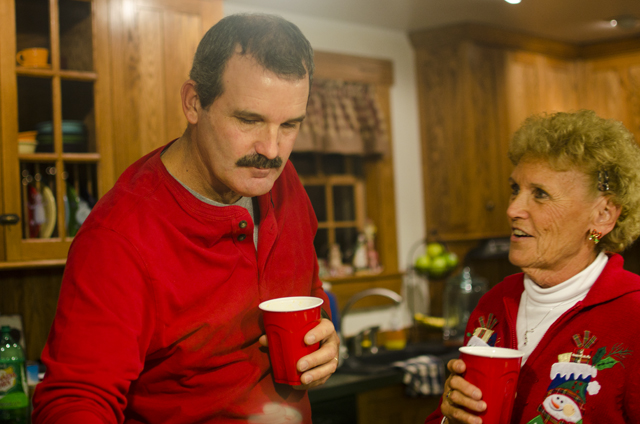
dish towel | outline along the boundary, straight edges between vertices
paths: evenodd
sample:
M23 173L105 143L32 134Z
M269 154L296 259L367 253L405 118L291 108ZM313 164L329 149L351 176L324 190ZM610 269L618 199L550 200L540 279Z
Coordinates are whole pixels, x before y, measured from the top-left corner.
M444 363L442 359L432 355L423 355L403 361L398 361L391 364L395 367L402 368L404 371L403 383L405 384L405 391L407 395L414 398L423 395L439 395L443 393L445 374Z

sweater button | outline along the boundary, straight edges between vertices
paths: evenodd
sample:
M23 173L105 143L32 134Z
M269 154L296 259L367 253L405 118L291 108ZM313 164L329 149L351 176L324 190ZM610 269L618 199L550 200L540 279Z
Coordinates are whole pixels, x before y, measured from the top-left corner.
M245 234L241 234L238 236L238 240L241 241L245 240L246 236Z
M247 227L248 224L247 221L244 220L239 223L239 228L243 229Z

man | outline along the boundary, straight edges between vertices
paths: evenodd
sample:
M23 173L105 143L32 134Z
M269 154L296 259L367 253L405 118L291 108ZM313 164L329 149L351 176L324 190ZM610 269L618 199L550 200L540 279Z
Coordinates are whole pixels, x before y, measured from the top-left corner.
M34 397L34 423L166 423L311 422L307 392L273 382L258 303L271 298L305 295L322 297L329 311L328 299L322 290L312 241L318 224L306 193L288 159L305 113L313 69L312 48L296 26L280 18L264 15L236 15L225 18L207 32L197 50L189 80L181 87L182 106L189 125L182 137L140 159L123 173L113 189L100 200L72 243L56 315L42 358L48 370ZM303 389L324 383L337 367L338 338L330 321L325 319L305 336L306 344L321 342L320 349L297 362Z

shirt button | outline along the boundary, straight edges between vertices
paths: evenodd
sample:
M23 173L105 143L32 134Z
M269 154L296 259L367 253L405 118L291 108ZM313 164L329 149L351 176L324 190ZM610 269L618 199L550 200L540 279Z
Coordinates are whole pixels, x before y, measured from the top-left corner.
M246 236L245 234L241 234L238 236L238 240L241 241L245 240Z
M247 221L244 220L239 223L239 227L242 229L246 228L248 224L247 225Z

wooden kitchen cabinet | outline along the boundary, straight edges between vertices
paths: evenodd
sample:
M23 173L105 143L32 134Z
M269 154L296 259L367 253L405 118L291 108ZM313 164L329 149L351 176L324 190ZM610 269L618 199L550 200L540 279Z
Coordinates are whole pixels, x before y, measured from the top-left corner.
M565 60L538 53L517 50L505 52L506 63L507 111L509 119L509 137L516 131L528 116L543 112L566 111L577 110L579 103L578 74L579 64L571 60Z
M0 32L3 42L0 46L0 174L0 211L3 217L0 227L0 267L29 267L64 263L71 241L87 211L113 184L122 171L139 157L181 135L186 125L180 103L180 87L187 78L197 44L206 30L222 17L222 0L20 0L0 2ZM16 53L30 47L43 47L49 50L48 67L25 67L16 63ZM19 133L38 130L39 143L34 153L20 153L18 147ZM71 134L78 127L82 129L82 135ZM73 144L80 138L85 141L80 145Z
M357 398L358 423L379 424L422 424L427 417L439 407L440 396L423 396L415 398L408 397L405 393L405 386L400 384L373 390L359 394Z
M107 49L106 0L79 1L73 0L21 0L0 2L0 29L2 42L0 48L0 160L2 167L0 182L2 193L0 203L3 219L0 228L0 260L15 263L47 263L64 261L71 241L82 218L91 205L112 183L112 168L109 146L111 134L108 123L110 105ZM39 64L17 64L16 52L35 47L48 49L48 60ZM33 153L19 151L18 139L19 133L38 130L38 143Z
M602 117L621 120L640 142L640 40L634 39L595 43L590 45L573 45L480 25L464 24L445 28L416 32L410 35L416 54L422 146L426 226L429 233L444 241L466 243L488 238L508 236L510 232L506 216L510 192L508 181L512 166L507 157L509 140L527 116L543 112L574 111L582 108L593 109Z
M635 39L639 44L634 50L590 59L581 63L580 72L581 85L580 90L581 106L595 110L600 116L619 120L634 134L636 141L640 143L640 40Z
M429 232L436 230L438 238L443 241L473 239L504 236L509 231L504 213L508 199L508 178L510 170L506 155L508 122L504 113L506 98L504 83L505 77L505 57L502 51L495 48L480 46L468 41L452 44L430 43L426 45L416 44L415 39L422 143L423 172L427 227Z
M366 376L342 374L338 372L323 386L309 390L309 395L312 411L313 424L422 424L428 416L438 408L441 395L437 394L426 396L410 397L406 392L406 386L398 380L396 376L390 377L388 372L385 376L376 375ZM343 383L336 383L340 378ZM330 391L331 395L326 394Z

